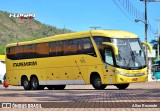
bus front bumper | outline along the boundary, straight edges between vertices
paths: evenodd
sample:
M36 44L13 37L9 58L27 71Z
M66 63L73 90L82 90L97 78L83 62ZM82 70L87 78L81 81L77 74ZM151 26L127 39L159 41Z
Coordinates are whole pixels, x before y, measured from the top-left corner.
M116 83L116 84L123 83L133 83L144 82L148 81L148 75L146 71L142 72L134 73L130 73L126 74L128 73L115 72L116 78L115 77L116 81L115 79Z
M128 77L117 74L116 78L116 82L117 84L122 83L133 83L144 82L148 81L148 75L146 74L140 77Z

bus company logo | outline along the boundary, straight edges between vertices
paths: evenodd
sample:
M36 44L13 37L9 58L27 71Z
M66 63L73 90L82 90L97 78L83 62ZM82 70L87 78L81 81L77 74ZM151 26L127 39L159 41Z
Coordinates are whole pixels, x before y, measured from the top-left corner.
M11 108L11 103L2 103L2 108Z
M33 61L31 62L25 62L13 63L13 67L19 67L32 66L36 66L37 65L37 61Z
M10 13L9 16L10 17L18 18L23 19L31 19L35 18L35 14L31 13L26 14L20 13Z

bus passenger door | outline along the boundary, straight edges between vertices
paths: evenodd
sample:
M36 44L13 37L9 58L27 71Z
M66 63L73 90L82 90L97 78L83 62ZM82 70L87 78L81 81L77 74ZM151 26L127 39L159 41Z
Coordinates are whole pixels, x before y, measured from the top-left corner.
M115 72L114 74L115 70L114 63L114 58L113 60L114 55L112 49L108 48L106 49L105 50L105 63L107 64L105 68L104 77L104 78L108 85L109 84L114 84L115 82Z

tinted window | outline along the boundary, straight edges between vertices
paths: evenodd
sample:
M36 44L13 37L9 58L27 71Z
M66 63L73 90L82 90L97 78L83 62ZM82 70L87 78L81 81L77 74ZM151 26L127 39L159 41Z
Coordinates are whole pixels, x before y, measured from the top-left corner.
M17 59L23 59L23 46L16 46L15 49L15 59L19 60Z
M83 38L84 48L84 53L89 54L94 54L95 53L94 50L92 43L90 39L91 38L85 38L84 40Z
M78 41L79 40L75 39L71 41L73 42L70 44L70 50L71 54L78 54Z
M92 38L95 40L95 41L100 53L103 60L105 61L105 54L104 47L108 47L104 45L103 46L102 42L110 42L112 41L108 38L106 37L96 36Z
M55 41L56 42L51 42L50 45L50 56L57 56L58 46L57 47L57 42Z
M67 41L63 41L63 47L64 55L69 55L70 53L70 40L65 40Z
M36 57L48 57L49 55L49 44L47 43L39 43L41 44L36 44Z
M8 58L13 60L14 58L15 60L15 47L11 47L6 49L7 57Z
M84 38L82 39L78 39L78 53L80 54L84 54L95 55L95 52L91 41L90 38Z
M35 46L34 44L32 44L24 46L24 59L35 58L36 57Z
M91 41L89 37L88 38L78 39L67 40L61 41L56 41L48 43L28 44L30 45L19 46L11 47L6 49L7 55L8 58L11 59L15 60L18 59L23 59L36 58L47 57L60 56L71 55L80 54L84 54L95 55L95 52Z
M57 44L57 56L63 56L64 53L63 48L63 41L58 41Z
M77 39L78 47L77 53L79 54L83 54L84 52L83 53L84 47L83 40L81 39Z

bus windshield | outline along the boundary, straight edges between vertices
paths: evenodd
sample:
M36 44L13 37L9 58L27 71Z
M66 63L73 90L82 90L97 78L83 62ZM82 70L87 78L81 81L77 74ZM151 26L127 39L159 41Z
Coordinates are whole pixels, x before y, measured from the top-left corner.
M145 55L141 45L140 44L139 39L112 39L112 41L116 46L117 44L119 54L114 58L116 58L116 62L117 66L122 67L120 68L134 69L138 69L146 66L145 57Z

